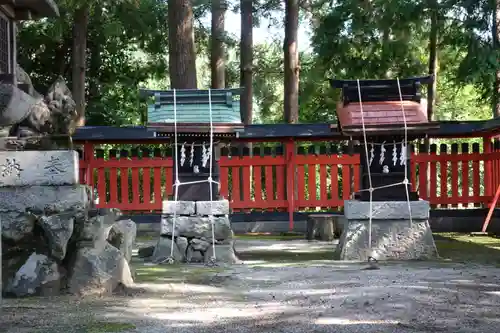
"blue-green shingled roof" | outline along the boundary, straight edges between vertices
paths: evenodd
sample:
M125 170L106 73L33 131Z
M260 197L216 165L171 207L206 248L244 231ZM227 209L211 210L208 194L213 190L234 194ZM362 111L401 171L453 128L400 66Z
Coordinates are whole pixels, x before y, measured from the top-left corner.
M166 91L148 91L147 94L154 96L154 103L148 105L148 123L174 123L174 104L176 108L177 123L210 123L210 107L208 90L175 90L175 97L176 103L174 103L174 90ZM211 89L212 123L242 123L240 112L239 89Z

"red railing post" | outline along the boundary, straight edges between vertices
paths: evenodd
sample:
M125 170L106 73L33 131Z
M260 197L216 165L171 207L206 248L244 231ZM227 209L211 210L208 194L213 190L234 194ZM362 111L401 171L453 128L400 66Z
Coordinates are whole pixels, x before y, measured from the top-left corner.
M286 158L287 182L286 180L288 210L289 220L289 230L293 232L294 224L295 200L295 177L296 173L295 162L295 152L296 148L293 139L289 139L285 145Z
M83 158L85 162L86 169L84 174L85 176L84 180L84 184L89 185L87 186L93 187L92 167L93 167L91 162L94 160L94 147L93 143L86 141L84 144Z
M492 190L492 162L488 155L492 152L491 136L489 135L483 137L483 152L485 155L485 169L484 174L485 198L484 204L488 207L489 205L490 199L493 195Z

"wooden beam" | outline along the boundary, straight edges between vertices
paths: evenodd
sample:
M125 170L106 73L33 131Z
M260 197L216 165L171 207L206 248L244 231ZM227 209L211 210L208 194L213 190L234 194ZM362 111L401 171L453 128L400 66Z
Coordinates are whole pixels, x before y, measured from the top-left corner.
M15 19L16 21L27 20L32 20L33 18L33 14L31 10L27 9L17 9L16 7L15 12Z

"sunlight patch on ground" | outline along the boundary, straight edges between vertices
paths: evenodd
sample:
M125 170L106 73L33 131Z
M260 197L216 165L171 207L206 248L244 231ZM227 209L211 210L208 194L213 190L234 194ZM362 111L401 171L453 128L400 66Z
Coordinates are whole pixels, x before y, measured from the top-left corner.
M175 311L149 312L145 314L147 317L163 320L167 320L175 322L202 322L206 323L215 322L222 319L236 319L234 318L245 319L258 318L264 316L280 313L290 310L291 307L281 304L278 302L273 302L269 303L259 303L259 305L251 308L244 304L231 304L231 306L221 307L206 307L197 311L196 309L185 309L182 311Z
M314 321L314 323L318 325L352 325L369 324L373 325L378 324L399 324L399 321L387 320L355 320L351 319L335 318L320 318Z

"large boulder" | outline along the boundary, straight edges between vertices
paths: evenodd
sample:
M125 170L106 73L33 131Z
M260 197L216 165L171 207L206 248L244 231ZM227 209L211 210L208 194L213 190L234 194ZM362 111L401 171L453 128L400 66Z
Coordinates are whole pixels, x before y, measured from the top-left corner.
M6 291L18 297L33 295L40 295L47 296L59 294L61 277L57 263L53 260L42 254L33 253L17 272L8 286Z
M7 240L17 242L30 235L33 231L36 219L35 215L29 213L19 212L15 212L11 211L9 212L1 212L0 217L2 229L1 230L1 236Z
M43 230L46 238L48 242L48 246L50 250L51 257L62 261L65 257L68 243L73 233L74 227L74 214L70 213L62 213L49 216L41 216L38 220L38 224Z
M207 264L211 259L211 258L215 256L216 262L219 263L236 264L242 262L238 258L234 246L234 240L230 240L229 242L225 242L225 244L216 244L214 251L214 247L210 246L204 255L204 260Z
M185 259L185 254L180 251L175 241L173 243L171 238L165 237L160 237L155 248L152 258L152 261L156 263L161 263L163 262L172 255L172 258L177 262L183 262Z
M137 229L135 222L129 219L118 221L112 225L110 229L107 237L107 241L112 245L121 251L124 256L128 262L130 262L136 237Z
M77 250L73 263L70 268L68 283L68 289L69 293L83 296L87 295L98 294L100 295L112 293L120 286L129 287L133 285L133 278L127 261L121 252L113 246L106 243L103 249L93 248L82 248Z

